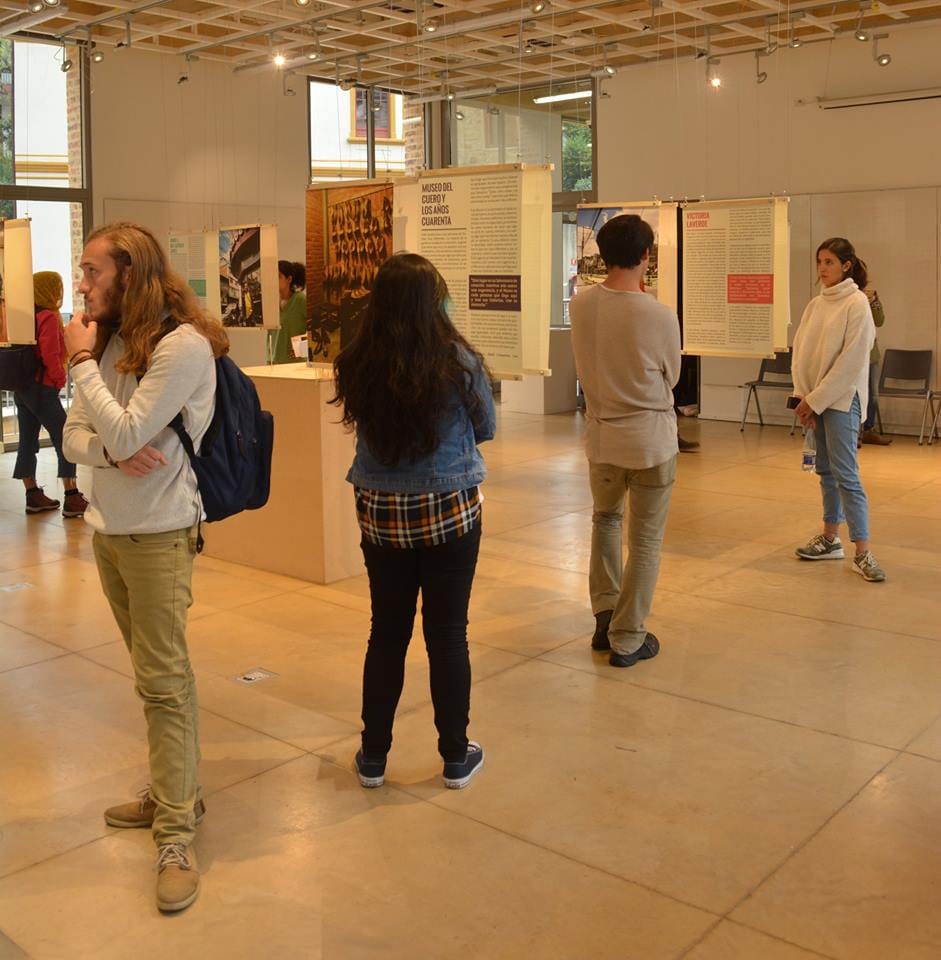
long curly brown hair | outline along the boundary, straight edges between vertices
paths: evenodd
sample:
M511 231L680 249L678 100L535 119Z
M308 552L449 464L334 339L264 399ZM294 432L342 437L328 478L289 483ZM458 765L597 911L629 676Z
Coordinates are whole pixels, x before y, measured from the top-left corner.
M108 242L110 255L118 267L118 281L120 288L121 335L125 344L125 352L115 365L119 372L142 376L160 339L178 324L190 324L208 340L215 358L227 354L229 347L228 337L220 320L207 314L191 289L179 275L170 268L166 253L152 233L143 226L129 222L115 222L93 231L85 242L104 239ZM99 324L95 353L99 360L111 334L111 330Z
M417 254L397 254L386 260L376 275L362 325L352 342L343 348L335 361L336 395L331 402L343 405L343 424L355 427L377 460L391 466L431 453L438 445L441 418L457 398L476 427L482 426L485 416L484 403L474 388L474 373L480 368L489 376L484 359L455 328L446 312L447 285L431 262Z

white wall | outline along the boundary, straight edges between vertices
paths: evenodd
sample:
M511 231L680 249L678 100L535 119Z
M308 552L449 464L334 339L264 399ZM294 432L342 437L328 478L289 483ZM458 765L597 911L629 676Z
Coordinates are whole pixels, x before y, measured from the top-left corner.
M610 98L598 101L599 199L721 198L790 193L792 197L792 335L806 301L814 294L813 251L826 236L846 235L856 244L886 305L887 324L878 337L881 347L935 350L936 386L941 385L941 319L938 263L939 197L935 186L941 184L941 99L828 111L795 104L796 100L855 96L941 86L937 52L941 47L941 26L921 25L916 29L894 31L881 48L893 55L893 64L882 69L871 60L872 46L848 37L794 49L785 46L760 63L768 82L756 84L754 56L725 57L718 66L724 85L717 93L706 87L704 62L664 63L625 70L606 84ZM703 360L701 384L702 415L737 420L744 399L741 384L757 375L758 361ZM886 428L916 432L921 412L914 403L883 403ZM773 422L790 422L780 394L766 393L765 409ZM627 109L639 122L629 127L621 121Z
M276 70L241 77L228 66L200 60L188 64L189 83L177 84L182 59L133 49L108 51L104 62L92 65L91 134L95 226L117 216L137 219L164 236L170 228L195 230L247 222L277 223L279 230L279 255L294 260L304 259L304 192L307 182L307 100L303 79L292 78L296 96L286 98L281 91L281 76Z

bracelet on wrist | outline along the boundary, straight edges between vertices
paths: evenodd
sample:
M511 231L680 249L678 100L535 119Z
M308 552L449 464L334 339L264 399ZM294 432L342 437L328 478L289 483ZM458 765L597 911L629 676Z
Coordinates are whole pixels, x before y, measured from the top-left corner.
M70 358L69 363L70 368L75 366L87 360L94 359L94 354L89 350L79 350Z

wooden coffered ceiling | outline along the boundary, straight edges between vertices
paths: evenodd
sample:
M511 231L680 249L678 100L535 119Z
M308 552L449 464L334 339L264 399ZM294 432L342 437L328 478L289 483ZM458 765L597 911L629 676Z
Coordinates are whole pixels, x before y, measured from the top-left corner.
M512 87L556 84L588 76L607 67L619 69L657 60L729 55L850 35L860 26L869 34L941 20L941 0L894 0L820 3L815 0L736 0L554 0L541 6L531 0L315 0L155 0L104 4L83 0L59 0L63 5L48 11L52 18L28 28L31 35L93 43L106 53L129 42L134 48L229 64L238 72L274 69L273 54L283 54L286 69L322 78L388 87L430 97L449 91L459 95ZM0 32L8 36L28 13L25 0L0 0Z

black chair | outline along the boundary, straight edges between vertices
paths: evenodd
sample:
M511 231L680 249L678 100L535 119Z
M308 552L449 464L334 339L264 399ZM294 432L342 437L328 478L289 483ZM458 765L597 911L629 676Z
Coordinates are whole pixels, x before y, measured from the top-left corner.
M936 412L934 400L937 396L941 401L941 393L931 390L930 384L933 362L933 352L929 350L910 350L886 349L884 355L878 390L879 397L906 398L924 400L924 405L918 443L923 444L926 423L930 423L928 442L930 446L937 431L941 402ZM880 433L884 433L881 412L877 403L876 409ZM909 386L885 386L888 380L904 382Z
M762 359L758 378L743 385L747 389L746 402L739 431L743 432L752 396L754 396L760 425L764 426L763 416L757 391L759 387L767 389L784 390L791 394L794 390L791 371L791 352L775 353L774 359ZM798 416L794 413L790 435L794 434ZM779 379L768 379L773 376Z

